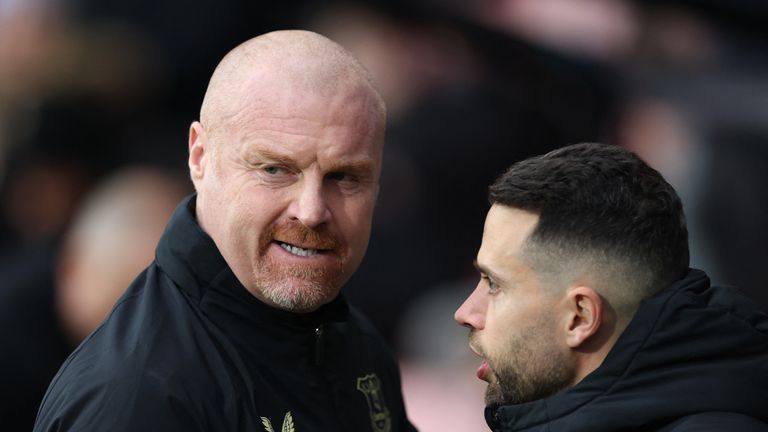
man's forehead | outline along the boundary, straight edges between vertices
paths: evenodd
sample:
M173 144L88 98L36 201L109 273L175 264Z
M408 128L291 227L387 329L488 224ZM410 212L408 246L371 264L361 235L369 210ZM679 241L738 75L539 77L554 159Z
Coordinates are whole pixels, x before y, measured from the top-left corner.
M492 239L497 240L503 239L507 242L511 242L517 244L522 244L534 230L539 220L539 215L531 211L504 205L496 203L492 205L486 217L485 230L491 234Z
M269 114L277 117L300 114L302 110L328 108L334 105L347 108L346 115L362 122L384 123L385 107L378 91L374 88L366 71L340 47L323 37L306 32L277 32L251 40L225 58L215 72L205 98L201 119L207 127L217 128L221 123L261 114Z
M247 147L252 143L262 143L266 146L286 147L289 151L297 151L296 147L306 143L316 141L324 151L336 154L357 153L380 153L383 142L385 125L383 120L370 113L362 113L352 105L319 104L309 105L304 103L303 107L283 109L262 107L251 110L243 110L224 121L223 129L228 131L230 141L234 140Z
M289 111L307 105L315 104L324 105L334 103L347 105L353 104L366 107L369 111L380 113L384 111L381 101L375 89L367 82L357 77L350 76L346 78L331 79L336 82L331 88L331 82L327 85L333 91L323 91L323 86L315 85L307 86L275 71L267 71L250 76L248 80L243 82L237 98L234 102L242 109L249 107L266 110L274 110Z
M221 132L227 142L235 141L242 146L247 145L256 140L290 141L294 139L299 140L302 136L320 139L327 135L335 135L335 140L376 144L380 147L383 142L385 120L380 113L373 111L370 101L346 98L344 94L332 99L323 98L316 95L285 92L266 94L262 92L241 97L239 101L232 101L232 105L226 112L221 110L220 115L212 125L204 125L209 132Z
M494 204L489 211L486 219L481 246L478 255L478 262L489 267L503 263L511 259L518 259L525 243L535 228L539 218L537 214L529 211L498 204Z

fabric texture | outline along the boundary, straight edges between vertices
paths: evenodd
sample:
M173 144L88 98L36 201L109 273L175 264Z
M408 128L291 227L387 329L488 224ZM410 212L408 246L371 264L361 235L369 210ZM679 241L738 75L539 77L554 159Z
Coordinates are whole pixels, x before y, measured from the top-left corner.
M486 420L494 431L590 431L768 431L768 317L752 302L732 288L712 287L706 273L691 269L686 277L642 303L636 314L600 367L575 386L551 397L519 405L486 408Z
M406 417L400 386L399 371L390 352L369 323L340 296L311 314L296 314L272 308L258 301L240 284L212 242L194 220L194 194L178 207L157 247L156 260L138 277L114 307L107 319L66 361L48 389L38 415L34 431L271 431L284 432L330 431L379 432L413 430Z

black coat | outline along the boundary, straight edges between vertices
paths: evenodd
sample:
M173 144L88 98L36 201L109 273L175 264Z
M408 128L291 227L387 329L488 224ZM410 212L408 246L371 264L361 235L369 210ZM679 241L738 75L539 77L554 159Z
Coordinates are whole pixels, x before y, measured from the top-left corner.
M198 226L194 217L194 196L184 201L175 212L157 248L156 260L138 277L114 307L107 319L66 361L48 389L38 415L34 431L284 431L371 431L375 432L413 430L406 417L400 387L399 372L391 354L369 323L340 297L310 314L296 314L272 308L258 301L240 284L210 239Z
M768 318L752 303L733 289L711 286L708 277L701 271L691 270L687 277L642 303L638 311L600 367L571 389L548 398L520 405L486 409L486 419L494 431L573 431L595 432L606 431L768 431Z

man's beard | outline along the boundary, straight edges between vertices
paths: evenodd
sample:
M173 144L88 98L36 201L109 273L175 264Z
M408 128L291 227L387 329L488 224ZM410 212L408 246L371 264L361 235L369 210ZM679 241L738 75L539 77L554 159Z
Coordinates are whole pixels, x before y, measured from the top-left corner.
M508 405L515 405L545 398L555 394L567 388L573 383L575 371L562 351L558 350L550 334L546 334L548 327L540 327L552 324L541 322L519 333L524 337L507 341L501 355L486 359L493 377L487 387L485 401L487 406Z
M343 267L347 257L339 256L339 264L333 268L281 263L276 261L264 253L273 239L310 249L326 250L338 254L339 242L336 236L330 233L313 230L296 221L290 221L273 227L264 235L265 243L260 249L260 258L254 267L254 279L264 297L282 309L299 312L314 310L336 297L344 280L344 272Z

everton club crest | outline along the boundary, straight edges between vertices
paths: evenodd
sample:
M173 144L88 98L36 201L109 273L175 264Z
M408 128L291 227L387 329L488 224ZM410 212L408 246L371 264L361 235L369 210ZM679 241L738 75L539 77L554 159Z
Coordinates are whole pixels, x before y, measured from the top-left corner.
M374 374L370 374L357 378L357 390L361 391L366 398L368 404L370 417L372 424L373 432L391 432L391 419L389 411L385 403L381 388L380 379Z

